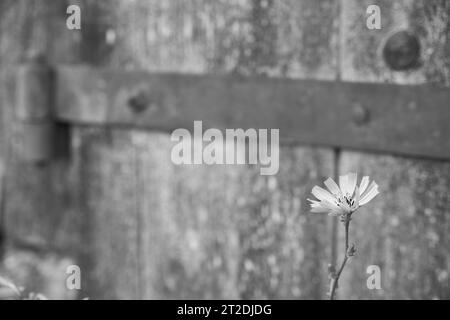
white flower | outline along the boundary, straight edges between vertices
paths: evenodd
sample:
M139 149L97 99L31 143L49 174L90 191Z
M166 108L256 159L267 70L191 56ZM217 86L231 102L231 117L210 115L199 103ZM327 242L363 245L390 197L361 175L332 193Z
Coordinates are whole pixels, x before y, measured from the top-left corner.
M375 197L379 193L377 184L373 181L369 184L369 177L364 175L358 188L357 183L357 173L350 173L339 177L339 187L332 178L328 178L324 183L329 191L317 186L312 189L312 193L318 200L307 199L311 202L311 212L320 213L328 213L331 215L335 215L340 216L353 213L361 206L365 205Z

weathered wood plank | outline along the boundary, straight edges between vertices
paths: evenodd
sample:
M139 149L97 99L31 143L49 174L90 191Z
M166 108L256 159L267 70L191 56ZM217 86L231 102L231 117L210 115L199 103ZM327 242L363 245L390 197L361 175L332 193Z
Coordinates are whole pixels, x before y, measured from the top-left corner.
M241 264L240 283L241 297L245 299L325 299L327 284L327 265L330 261L331 226L327 217L309 214L309 205L306 200L312 187L324 180L326 176L333 176L333 167L334 153L326 149L294 148L281 148L280 171L276 176L261 177L257 170L252 170L251 174L246 178L245 209L239 220L239 225L241 244Z
M448 299L450 291L449 280L450 261L448 255L450 225L447 207L449 203L448 190L450 186L449 164L445 162L406 159L400 157L344 151L341 156L339 169L342 173L353 171L372 176L380 186L381 194L371 203L355 215L350 240L355 242L358 250L357 255L344 272L339 291L342 298L375 299ZM343 19L343 80L354 80L401 83L420 83L438 80L445 85L448 72L448 55L442 55L442 50L447 50L449 45L448 37L440 36L449 32L447 18L450 13L448 3L441 1L343 1L342 15ZM391 31L406 28L419 38L422 46L422 68L410 71L396 72L389 70L382 60L380 48ZM365 28L365 10L370 3L380 5L382 16L382 30L369 30ZM368 265L378 265L381 269L381 290L369 290L366 285ZM429 118L420 116L425 125L434 128L435 123L429 121ZM432 110L432 101L427 105L437 118L444 114Z
M350 238L356 243L358 252L346 271L341 286L346 298L369 299L448 299L450 290L448 275L450 261L448 255L450 220L447 208L450 198L448 194L450 170L450 165L446 163L420 160L403 159L390 156L375 156L371 154L363 154L347 152L342 156L341 169L346 172L355 170L365 175L369 175L379 183L381 194L372 203L355 214ZM369 265L378 265L381 270L381 282L382 290L369 290L366 285L367 277L366 270Z
M302 298L323 297L325 290L326 266L330 252L326 249L329 243L327 217L305 215L309 209L305 199L312 185L322 180L324 176L332 174L333 153L325 149L292 148L286 147L282 149L281 170L277 177L260 178L258 166L189 166L175 167L169 162L170 144L168 137L161 135L158 140L141 132L136 141L140 150L137 192L143 196L140 201L142 242L141 257L143 265L144 298ZM160 150L159 159L155 158L154 149ZM144 196L152 193L152 197Z
M246 175L246 166L213 166L207 167L199 165L175 167L170 160L171 143L168 136L164 134L150 136L146 133L135 133L135 141L139 156L137 160L138 182L136 188L139 198L139 206L141 214L141 263L144 287L143 298L149 299L160 298L200 299L209 298L239 298L237 277L239 258L239 237L236 220L239 215L239 201L242 191L239 183L240 177Z
M5 259L1 261L3 270L21 285L34 291L44 292L52 298L73 298L77 293L67 291L65 285L65 268L72 263L79 263L80 238L83 216L76 208L72 192L72 182L71 168L68 162L59 160L42 166L21 161L16 151L10 147L12 143L20 143L20 131L14 124L14 111L15 101L14 74L18 63L23 62L33 53L40 52L49 60L50 64L59 63L65 64L75 61L77 53L76 32L72 32L66 28L64 14L67 4L63 1L51 4L38 0L31 1L1 1L0 6L0 43L2 79L0 94L1 142L1 161L6 171L2 183L4 188L0 227L5 234L1 243Z
M199 187L211 179L202 179L205 168L197 168L195 172L182 170L176 171L169 158L171 146L167 135L140 132L136 130L120 131L116 131L111 144L122 135L128 136L133 153L123 153L123 158L117 162L129 163L133 169L134 193L136 215L116 207L110 209L110 214L118 218L108 222L110 230L116 230L126 219L137 220L138 236L132 243L125 237L95 238L96 246L108 248L111 252L115 250L114 242L124 247L137 248L138 265L123 267L127 260L115 258L111 256L98 259L94 251L90 256L91 262L100 270L118 266L116 274L108 273L101 276L103 282L112 281L111 290L118 293L122 287L113 279L129 273L139 275L139 298L152 298L237 297L233 277L233 265L236 260L232 257L237 253L226 240L215 240L215 236L204 227L206 222L210 228L209 212L204 216L198 210L204 206L205 198L197 200L197 191L192 200L189 189L186 185L192 181ZM175 50L190 44L184 33L179 33L178 18L185 15L185 9L189 8L187 18L191 19L198 14L194 9L198 2L166 2L168 3L138 1L132 6L120 7L121 22L116 27L117 33L133 29L133 35L116 46L111 65L120 64L123 58L135 67L147 69L158 68L183 68L184 65L194 69L198 65L189 59L195 58L195 53L189 53L171 61L164 60L155 64L161 51L161 57L174 57ZM153 31L159 32L158 41L165 39L168 31L182 35L181 39L173 36L154 48L151 39L144 36ZM148 16L141 16L142 12L158 12L155 29L144 30L148 20ZM230 230L226 229L218 233L219 239L230 237ZM103 176L96 175L93 179L97 180L99 184L107 183ZM210 46L200 30L200 44ZM99 289L94 296L103 298L106 293ZM132 236L136 231L121 228L124 236L129 232ZM228 188L235 189L235 184L231 179ZM218 265L218 259L223 256L223 267ZM220 194L216 195L217 188L210 193L220 199ZM183 177L177 185L176 176ZM212 176L218 168L210 170ZM115 146L108 152L115 153ZM207 4L202 10L209 10ZM86 179L87 184L94 180ZM139 40L143 35L145 42ZM184 219L188 214L191 219ZM197 189L199 194L204 191ZM185 199L191 199L187 204Z
M305 200L309 193L311 184L318 183L328 176L334 174L334 154L332 150L306 147L282 148L280 155L280 172L274 177L260 177L255 169L249 172L246 197L249 200L245 204L239 230L242 247L240 251L240 290L242 298L253 299L261 298L315 299L324 298L327 285L327 273L326 266L330 252L330 228L329 221L320 217L310 215ZM249 74L267 74L271 76L285 76L291 78L313 78L331 80L337 78L337 31L334 27L337 22L338 3L334 1L311 1L255 1L252 24L258 37L255 45L250 42L243 51L250 50L250 55L240 63L240 69L253 71ZM255 65L252 61L259 61Z
M287 147L282 150L279 176L269 178L260 177L256 168L212 166L174 167L167 159L170 147L167 136L136 130L79 128L72 130L72 161L59 180L69 195L60 199L68 208L57 206L48 201L39 212L50 211L47 215L34 215L33 206L45 190L41 187L43 179L33 184L33 177L13 175L19 191L8 212L9 221L17 220L17 236L35 243L63 243L68 239L53 238L51 231L56 229L80 248L76 260L82 268L83 294L95 298L322 298L326 290L326 257L329 253L327 223L320 217L307 215L306 196L311 186L333 174L333 150L308 147ZM56 48L47 41L49 54L63 61L85 62L115 68L124 66L152 71L181 71L203 73L229 73L307 78L334 79L337 71L336 1L219 1L193 0L189 1L137 1L130 5L123 2L103 2L81 1L82 11L89 14L80 34L63 32L65 40ZM52 224L58 211L64 224L67 216L76 218L73 226L66 235L60 225ZM26 190L38 195L26 199ZM320 34L317 38L311 36L311 30ZM22 165L11 172L24 171ZM52 196L60 194L50 189ZM303 49L308 50L306 54L298 53Z
M173 167L168 160L169 150L168 137L133 130L128 133L121 131L112 135L111 148L96 160L98 153L85 154L80 161L88 167L105 162L123 163L135 171L135 193L137 216L133 210L123 212L123 207L110 205L104 200L96 198L99 203L87 211L95 217L89 220L94 223L89 234L95 234L95 229L110 230L120 234L107 238L98 236L89 242L97 249L88 255L94 270L116 270L116 275L111 272L95 273L104 284L111 280L111 292L120 292L123 282L114 279L132 273L140 275L140 293L142 298L265 298L312 298L323 297L326 285L327 224L315 225L315 218L323 222L320 217L308 218L304 199L310 188L296 185L306 179L313 185L333 173L333 151L305 147L282 151L280 177L269 179L259 177L256 171L243 168L207 167ZM331 79L335 78L335 48L328 40L334 33L330 32L332 24L320 29L324 39L311 45L308 33L301 35L300 21L315 21L321 15L334 22L335 5L330 0L317 5L312 1L299 2L293 1L282 5L263 1L210 2L202 1L161 3L139 1L135 5L120 7L121 21L114 29L117 34L128 32L133 35L115 44L110 63L111 67L124 64L152 71L235 72L242 74L287 75L298 78L310 76ZM109 178L93 169L82 179L86 185L95 184L106 190L108 185L117 183L114 175ZM126 256L101 255L98 250L114 251L116 246L129 248L132 253L137 246L139 265L136 269ZM119 228L126 219L138 219L139 234L136 245L127 240L126 234L135 239L133 229ZM123 152L114 141L127 134L134 151L118 157ZM111 218L107 227L95 224L98 214L107 210ZM316 59L297 55L299 43L316 54ZM134 277L124 289L127 294L134 294L135 281ZM194 33L180 31L190 30L190 23L195 24ZM96 297L104 297L107 293L94 291ZM141 28L148 23L152 24L152 28ZM150 21L147 14L156 15ZM299 39L295 43L284 39ZM128 183L121 187L129 191ZM90 150L96 149L94 140Z
M76 143L74 165L78 182L77 191L80 202L78 208L83 214L84 222L80 241L83 249L81 262L85 272L83 280L84 290L84 295L95 298L112 299L137 299L141 297L141 279L139 271L139 233L141 229L139 215L139 206L140 194L137 185L135 149L132 134L120 130L104 131L104 129L74 129L73 136Z
M139 164L139 184L142 196L140 201L142 222L141 247L141 264L146 298L306 298L323 297L326 285L326 257L328 253L328 224L315 225L306 214L305 197L310 188L296 185L307 178L312 183L317 183L333 172L333 151L305 147L292 149L286 148L282 151L279 176L268 179L259 177L257 168L212 166L172 167L168 163L169 145L166 138L156 138L150 133L136 132ZM167 22L166 18L176 14L178 21L187 21L204 13L212 24L221 26L210 38L193 39L189 36L173 39L167 44L152 47L157 57L161 51L168 56L175 54L171 41L176 41L177 49L189 47L194 43L200 47L206 47L209 54L193 52L184 55L176 65L168 61L154 67L154 60L137 53L134 62L139 66L145 66L152 70L174 71L185 68L201 73L212 71L227 72L231 70L241 74L289 75L300 78L306 75L292 67L281 67L275 39L281 30L292 37L298 36L298 28L290 34L283 22L298 23L296 18L285 19L289 12L298 15L302 7L296 2L288 3L280 17L275 3L270 1L261 9L262 1L213 4L200 3L179 3L163 8L154 3L151 11L159 11L159 24L178 34L175 21ZM334 47L329 48L329 42L324 41L317 44L316 50L322 53L315 65L293 55L291 63L308 68L310 74L330 79L335 76L333 61L327 58L334 55ZM311 7L311 21L321 12L330 18L334 8L329 1L327 6ZM279 37L279 44L288 52L296 52L297 46ZM122 20L131 30L137 21ZM160 181L161 188L156 189L152 181ZM310 8L312 1L303 3L303 8ZM234 21L235 29L227 26L228 21ZM136 38L143 32L137 28ZM256 43L247 39L258 37ZM222 47L230 40L229 48ZM227 21L223 26L219 21Z
M107 206L103 201L107 197L99 198L96 206L84 203L92 199L83 194L83 190L106 190L107 185L103 185L96 178L96 174L85 174L100 166L96 160L101 160L102 153L95 158L96 153L92 152L92 158L81 152L78 146L88 145L92 138L88 135L84 144L80 142L81 133L75 129L70 146L73 161L59 160L41 166L23 162L14 150L2 147L2 156L6 163L4 216L1 223L6 235L6 256L16 257L21 252L19 248L25 251L51 252L60 257L70 257L74 263L80 265L82 272L82 287L88 295L126 298L139 296L136 289L138 281L132 281L136 273L132 272L133 254L138 252L131 247L124 249L125 241L112 241L107 235L113 231L117 239L132 238L133 233L125 228L126 220L114 214L121 211L112 211L110 220L105 218ZM16 1L3 6L1 11L2 25L0 36L0 49L2 53L2 70L14 66L31 52L41 52L48 60L50 64L91 63L106 62L109 46L105 40L105 32L108 26L108 21L101 18L103 12L107 12L114 2L75 1L82 7L83 21L82 31L71 31L66 28L66 2L62 1L55 5L38 0L33 1ZM5 128L8 143L16 141L18 130L13 125L14 88L12 80L2 86L2 124ZM60 282L51 284L64 289L66 285L60 281L66 277L65 270L58 269L53 279ZM110 258L111 264L98 264L95 257L103 252L103 257ZM98 130L99 145L103 144L108 130ZM115 254L111 257L110 247L116 247L127 254ZM105 241L97 243L92 240L101 233ZM118 186L112 189L117 197L123 196ZM100 274L106 274L111 277L104 282L104 277L95 277ZM35 260L36 269L40 270L41 261ZM21 270L19 260L15 270L8 269L12 272ZM127 203L122 206L118 205L116 210L125 210ZM65 298L67 291L59 295L54 297ZM114 220L113 224L104 225L105 221ZM106 176L103 182L113 184ZM112 276L112 270L122 276ZM8 79L12 79L13 72L9 72ZM111 162L119 160L112 155ZM20 283L26 286L36 284ZM102 205L106 210L97 209ZM119 287L120 292L112 290ZM105 170L112 169L110 164ZM79 159L86 156L86 161ZM125 179L119 175L117 179ZM99 211L94 213L91 208ZM100 228L96 223L101 222Z

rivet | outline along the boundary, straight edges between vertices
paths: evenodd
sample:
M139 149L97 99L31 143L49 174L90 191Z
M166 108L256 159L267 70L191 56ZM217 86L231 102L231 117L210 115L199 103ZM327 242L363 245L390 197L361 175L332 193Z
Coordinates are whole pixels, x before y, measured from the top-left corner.
M389 68L395 71L401 71L418 68L420 66L421 46L418 37L409 31L404 30L395 33L388 38L384 45L383 52L383 58Z
M358 103L357 103L353 105L352 112L352 117L353 121L356 125L361 126L368 123L370 119L370 115L368 110Z
M127 103L133 113L141 113L146 110L149 106L151 102L150 103L150 98L148 94L144 91L139 91L138 93L129 98L128 102Z

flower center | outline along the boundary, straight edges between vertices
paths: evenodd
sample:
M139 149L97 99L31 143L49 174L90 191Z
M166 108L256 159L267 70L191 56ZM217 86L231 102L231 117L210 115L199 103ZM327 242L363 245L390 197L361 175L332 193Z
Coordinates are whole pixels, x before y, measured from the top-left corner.
M346 195L342 195L338 197L337 196L337 200L336 205L339 206L344 203L351 207L353 206L355 202L353 198L350 194L347 193Z

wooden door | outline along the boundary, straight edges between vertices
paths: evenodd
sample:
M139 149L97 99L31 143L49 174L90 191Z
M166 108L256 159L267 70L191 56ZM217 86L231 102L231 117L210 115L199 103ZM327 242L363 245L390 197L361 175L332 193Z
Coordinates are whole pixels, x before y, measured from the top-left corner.
M53 297L75 297L64 288L67 265L78 264L82 271L82 291L77 295L95 298L146 299L164 298L325 299L328 288L327 266L341 252L339 241L342 231L333 218L310 214L307 200L312 186L351 170L370 175L379 183L382 194L368 207L358 212L351 235L359 250L340 281L339 298L376 299L449 298L449 206L450 166L447 160L423 159L381 150L374 152L351 150L334 144L290 143L280 149L280 172L274 176L260 176L258 166L176 166L170 160L171 140L168 132L105 125L61 124L60 132L70 132L69 155L42 165L23 163L10 145L20 138L20 131L11 120L15 102L13 75L16 63L33 51L42 52L52 66L84 63L92 68L105 67L117 70L206 74L233 74L237 78L250 76L402 84L433 83L448 85L449 56L448 19L450 8L444 1L406 0L386 1L326 0L162 1L68 1L55 4L36 0L30 1L1 2L1 22L9 27L0 31L2 79L2 115L5 138L1 140L4 169L2 226L5 246L3 269L14 278ZM385 64L382 52L386 40L397 30L407 30L420 40L422 62L411 71L394 71ZM65 8L70 4L79 4L82 14L82 30L67 30ZM368 30L366 9L371 3L381 7L382 30ZM369 265L380 266L382 290L369 290L366 285Z

